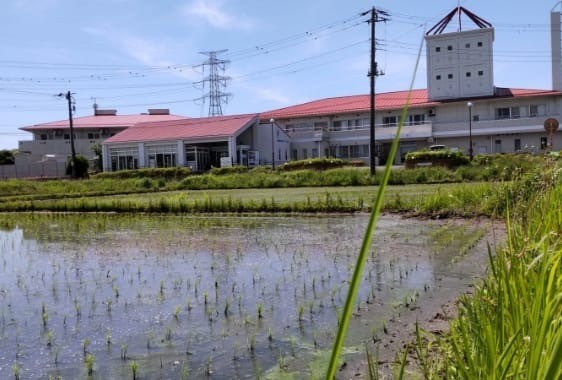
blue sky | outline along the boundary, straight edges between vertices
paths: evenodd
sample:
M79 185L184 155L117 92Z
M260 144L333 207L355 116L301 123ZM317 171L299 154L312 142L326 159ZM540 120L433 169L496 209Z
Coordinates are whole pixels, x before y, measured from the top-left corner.
M31 139L31 135L17 129L23 126L67 118L66 102L53 95L71 90L76 100L76 117L91 115L94 98L100 108L118 109L118 114L138 114L149 108L168 108L175 114L196 117L208 115L208 102L193 101L203 95L203 89L193 83L202 80L205 73L195 67L207 58L198 52L228 49L221 57L231 61L224 74L232 78L225 92L233 93L228 103L222 106L224 114L255 113L326 97L368 93L369 26L359 14L375 6L389 11L391 20L377 25L378 52L377 61L385 74L377 79L377 92L406 90L412 77L417 50L426 25L428 29L457 5L457 1L434 0L430 2L415 0L394 1L288 0L283 1L253 0L163 0L159 1L119 0L78 1L74 0L3 0L0 17L2 54L0 60L0 149L17 148L17 141ZM488 1L464 0L461 4L495 26L494 71L496 86L549 89L551 84L549 16L555 1L494 0ZM425 54L417 76L415 88L426 88ZM470 29L472 25L463 19L463 28Z

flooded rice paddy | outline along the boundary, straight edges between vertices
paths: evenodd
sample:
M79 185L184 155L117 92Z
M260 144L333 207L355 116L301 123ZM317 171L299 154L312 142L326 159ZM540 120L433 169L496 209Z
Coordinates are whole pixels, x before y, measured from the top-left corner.
M302 378L321 377L337 326L337 320L368 219L366 215L302 217L230 217L128 216L102 215L0 215L0 378L42 379L53 378L73 379L86 378L104 379L201 378ZM387 321L400 311L422 301L443 274L454 271L457 258L472 254L471 248L485 233L484 227L470 221L432 221L383 216L379 221L371 256L368 260L347 341L347 356L352 357L363 349L363 342L385 333ZM483 266L471 269L480 273Z

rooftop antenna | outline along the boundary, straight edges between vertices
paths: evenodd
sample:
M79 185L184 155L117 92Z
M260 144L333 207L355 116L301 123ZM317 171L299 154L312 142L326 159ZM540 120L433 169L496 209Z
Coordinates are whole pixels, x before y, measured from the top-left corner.
M98 105L95 97L91 97L91 100L93 100L93 104L92 106L94 111L94 115L96 114L98 109Z

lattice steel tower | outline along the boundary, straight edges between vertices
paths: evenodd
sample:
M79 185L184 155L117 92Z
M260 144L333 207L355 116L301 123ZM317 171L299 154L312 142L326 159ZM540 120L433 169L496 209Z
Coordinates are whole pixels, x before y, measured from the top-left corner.
M232 78L219 74L224 73L226 66L231 61L227 60L218 59L217 55L227 52L227 50L201 52L199 53L209 57L206 61L194 67L203 67L203 74L205 73L205 69L208 65L208 75L201 81L193 83L195 84L193 85L202 84L204 95L196 100L202 100L209 99L209 111L208 116L222 116L222 109L221 104L228 103L228 98L232 95L222 91L226 88L227 82ZM208 86L208 92L205 93L206 86Z

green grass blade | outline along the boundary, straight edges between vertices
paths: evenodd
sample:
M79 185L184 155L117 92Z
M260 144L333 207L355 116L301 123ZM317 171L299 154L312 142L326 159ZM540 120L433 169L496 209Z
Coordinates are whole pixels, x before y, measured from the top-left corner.
M367 258L377 220L382 206L385 190L389 180L392 166L398 147L401 130L405 121L417 70L420 60L423 43L423 38L420 45L412 79L405 104L403 108L395 137L392 144L381 183L379 187L374 205L372 209L371 214L366 231L351 280L343 312L341 317L328 368L326 379L332 380L335 377L338 361L346 335L360 283L364 266Z

